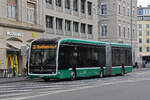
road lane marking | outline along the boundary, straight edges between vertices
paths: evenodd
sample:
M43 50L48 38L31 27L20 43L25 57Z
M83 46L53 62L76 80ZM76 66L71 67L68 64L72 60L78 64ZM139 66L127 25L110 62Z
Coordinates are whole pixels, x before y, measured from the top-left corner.
M79 87L71 89L66 90L62 90L51 92L53 91L49 92L45 92L45 94L36 95L32 96L24 97L16 98L6 99L2 99L5 100L21 100L35 98L49 95L54 94L62 93L74 91L83 90L84 89L95 88L104 86L117 84L124 83L131 83L145 81L149 81L150 79L150 78L146 78L148 79L133 80L120 81L116 82L104 83L99 85L89 86Z
M29 92L27 93L17 93L16 95L16 93L4 95L0 95L0 98L5 97L13 96L17 96L27 94L31 94Z

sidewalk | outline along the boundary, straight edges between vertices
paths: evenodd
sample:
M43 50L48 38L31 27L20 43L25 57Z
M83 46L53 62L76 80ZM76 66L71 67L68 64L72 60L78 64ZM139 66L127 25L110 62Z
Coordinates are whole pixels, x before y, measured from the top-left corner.
M149 66L148 68L135 68L134 67L133 72L145 71L150 70Z
M17 82L24 81L28 81L31 80L26 78L26 77L16 77L12 78L0 78L0 84L5 83Z
M0 84L8 83L17 82L26 81L30 81L32 79L28 79L25 77L14 77L10 78L0 78ZM150 69L150 68L134 68L133 71L134 72L147 71L149 71Z

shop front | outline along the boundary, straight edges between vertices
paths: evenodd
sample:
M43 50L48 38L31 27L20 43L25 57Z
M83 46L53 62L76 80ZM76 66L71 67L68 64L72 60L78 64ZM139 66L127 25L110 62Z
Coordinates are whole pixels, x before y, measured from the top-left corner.
M24 69L26 66L26 62L27 52L26 47L27 49L32 41L33 40L44 37L45 28L44 28L42 20L38 18L42 15L39 15L39 17L37 17L35 21L36 23L31 24L31 23L26 22L26 17L17 16L17 20L9 18L7 19L5 16L5 12L3 18L0 18L0 77L11 77L16 76L23 75ZM40 14L39 12L38 14Z
M20 56L19 53L20 55L19 51L7 51L6 65L7 67L8 77L10 77L14 76L14 77L20 74L21 70L20 69L20 61L19 60Z
M27 55L27 49L32 41L37 38L40 38L43 34L40 33L36 34L35 31L33 36L32 31L13 30L9 31L8 31L9 29L4 30L3 28L2 32L0 27L0 31L4 34L2 35L4 36L0 37L0 68L0 77L13 77L25 75L25 73L24 71L26 67ZM36 35L35 37L35 33Z
M20 76L22 74L23 70L23 60L22 62L23 58L23 55L21 55L21 48L22 46L26 46L21 39L17 37L12 36L8 38L7 37L6 46L7 46L6 53L6 67L7 77L11 77Z
M150 67L150 56L143 56L142 59L143 62L142 65L143 68L148 67Z

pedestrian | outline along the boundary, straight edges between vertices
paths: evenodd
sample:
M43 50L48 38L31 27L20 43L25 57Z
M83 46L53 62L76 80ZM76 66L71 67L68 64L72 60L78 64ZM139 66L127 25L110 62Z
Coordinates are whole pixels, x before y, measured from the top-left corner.
M135 62L135 68L138 68L138 64L139 63Z
M142 64L142 68L145 68L145 62L143 60Z
M25 75L28 80L28 59L26 63L26 68L24 68Z
M16 75L16 64L14 64L13 72L14 78Z

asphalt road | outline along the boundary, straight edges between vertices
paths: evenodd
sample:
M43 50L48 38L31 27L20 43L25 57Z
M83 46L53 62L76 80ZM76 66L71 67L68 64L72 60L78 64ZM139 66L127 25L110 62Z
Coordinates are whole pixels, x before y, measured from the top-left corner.
M79 80L73 81L61 81L55 82L57 81L48 82L44 82L40 80L36 80L25 82L21 82L4 84L0 84L0 99L3 100L150 100L150 69L145 69L147 70L138 71L140 70L135 71L124 76L119 76L102 78L86 79Z
M136 82L118 83L101 85L85 87L77 89L75 89L60 91L51 93L43 94L45 95L40 95L37 97L33 97L32 100L150 100L150 81L138 81L140 82ZM31 98L30 98L26 100L31 100Z

